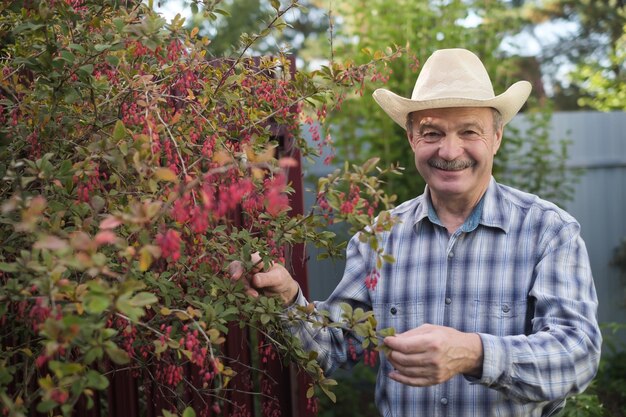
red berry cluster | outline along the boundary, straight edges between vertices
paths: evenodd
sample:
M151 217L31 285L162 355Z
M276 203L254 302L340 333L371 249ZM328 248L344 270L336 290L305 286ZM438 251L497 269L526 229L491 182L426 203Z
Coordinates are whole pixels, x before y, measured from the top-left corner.
M351 338L349 338L348 341L348 353L350 357L353 361L356 361L358 357L358 356L354 340Z
M261 356L261 362L265 364L269 362L270 360L274 360L276 357L276 352L272 344L261 341L259 343L258 350Z
M161 254L163 258L170 258L174 261L176 261L180 258L181 254L181 239L180 234L177 230L169 229L162 233L157 234L155 241L161 250Z
M371 82L375 82L379 81L383 83L387 83L388 82L393 71L391 68L386 66L383 71L373 71L373 73L370 80Z
M21 317L28 317L29 321L31 322L33 331L38 332L48 317L52 316L52 309L48 302L48 297L36 297L33 305L31 306L24 302L20 302L20 309L30 308L27 315L23 311ZM57 305L57 311L54 318L59 321L62 317L61 305Z
M364 364L368 366L375 367L377 363L378 353L374 350L365 350L363 353Z
M174 387L178 385L183 379L183 367L174 363L162 361L158 363L156 368L155 375L157 380L167 385Z
M60 405L65 404L69 397L69 393L66 391L58 388L54 388L50 393L50 399Z
M379 273L375 268L370 274L366 276L365 280L365 284L368 289L370 290L374 290L376 288L380 275Z
M306 409L312 413L313 415L317 415L319 408L318 402L318 398L317 397L307 398L307 405Z
M138 335L137 328L129 322L122 318L118 317L119 327L123 328L122 333L121 331L122 338L120 342L120 346L126 351L131 358L135 355L135 342Z
M188 325L184 325L182 329L184 336L179 341L180 346L191 353L190 362L202 368L207 361L208 350L206 346L203 346L202 342L198 337L200 332L196 329L190 332ZM212 369L209 371L205 372L204 377L205 381L212 379L215 374L215 365L212 360L210 362Z
M83 170L80 176L74 176L73 180L76 185L77 199L80 202L89 202L91 198L96 192L102 190L102 180L106 180L108 177L106 172L100 172L100 166L94 163L90 163L89 167Z
M267 212L272 216L276 217L283 212L289 209L289 201L287 196L284 192L286 185L286 178L283 174L279 174L265 180L264 186L265 190L265 204Z
M328 221L328 224L332 224L334 216L333 214L333 210L325 196L324 192L320 192L317 196L317 204L321 212L323 218Z
M273 390L275 384L270 380L266 377L262 377L261 382L261 391L264 395L264 399L262 403L262 413L263 417L281 417L281 406Z

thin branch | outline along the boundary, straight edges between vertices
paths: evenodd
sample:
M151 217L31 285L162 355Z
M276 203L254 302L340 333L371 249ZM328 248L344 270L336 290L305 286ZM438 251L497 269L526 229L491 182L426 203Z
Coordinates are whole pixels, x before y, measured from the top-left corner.
M260 39L266 37L259 34L255 34L249 42L245 45L237 58L233 62L228 69L223 75L218 84L213 92L213 95L217 95L217 93L224 83L235 67L241 60L247 51ZM261 32L272 29L279 19L289 11L297 6L297 1L298 0L294 1L282 11L278 10L277 14Z

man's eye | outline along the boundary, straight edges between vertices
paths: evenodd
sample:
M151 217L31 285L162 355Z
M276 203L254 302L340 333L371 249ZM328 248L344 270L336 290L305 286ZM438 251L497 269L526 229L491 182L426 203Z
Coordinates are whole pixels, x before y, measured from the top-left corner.
M438 140L441 136L442 135L438 132L434 131L429 131L427 132L421 133L425 140L433 141L434 140Z

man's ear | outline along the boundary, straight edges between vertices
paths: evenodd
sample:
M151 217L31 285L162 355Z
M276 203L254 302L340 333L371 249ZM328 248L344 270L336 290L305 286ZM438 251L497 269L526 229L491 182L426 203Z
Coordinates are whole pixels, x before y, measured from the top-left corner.
M407 138L412 150L415 151L414 142L414 136L412 131L408 131L407 129Z
M495 133L495 138L493 146L493 155L496 155L500 147L502 141L503 135L503 128L499 128Z

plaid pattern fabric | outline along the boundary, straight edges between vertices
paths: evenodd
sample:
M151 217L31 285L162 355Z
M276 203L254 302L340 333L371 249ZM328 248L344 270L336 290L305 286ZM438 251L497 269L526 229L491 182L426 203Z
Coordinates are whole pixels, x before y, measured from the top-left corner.
M380 329L392 326L400 333L427 323L452 327L461 331L479 333L484 349L483 375L479 380L459 375L445 383L425 388L410 387L389 379L390 365L382 353L376 388L376 402L382 416L406 417L411 416L537 416L548 415L563 404L563 397L582 391L595 375L600 355L601 335L597 321L597 299L585 244L579 235L580 227L574 218L556 206L537 197L499 184L493 178L485 195L459 230L449 236L432 207L427 192L397 207L392 213L402 221L379 239L385 252L394 256L397 262L383 265L377 286L373 289L366 288L365 278L375 270L375 257L371 248L354 237L347 248L347 262L343 278L327 301L315 303L318 310L328 310L332 319L338 321L341 316L340 302L374 311ZM317 351L323 367L330 373L338 366L349 367L355 363L348 351L351 343L361 355L360 342L338 328L317 328L301 322L292 329L303 342L305 349ZM300 293L295 304L306 305L307 301Z

